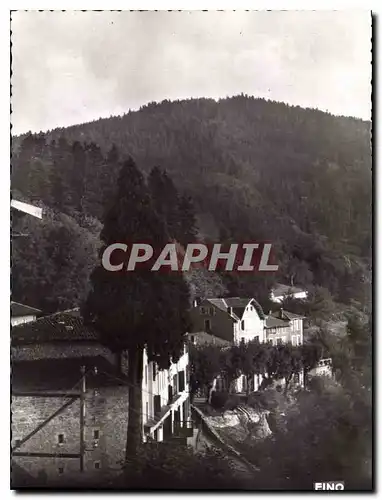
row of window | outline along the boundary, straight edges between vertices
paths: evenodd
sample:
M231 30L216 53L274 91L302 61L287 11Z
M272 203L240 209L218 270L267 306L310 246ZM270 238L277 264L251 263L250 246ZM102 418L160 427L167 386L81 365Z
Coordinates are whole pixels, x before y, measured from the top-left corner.
M92 463L94 464L93 465L94 469L99 470L101 469L101 463L100 461L96 461ZM65 468L62 464L61 466L59 466L57 470L60 475L64 474L65 470Z
M279 337L275 338L271 338L270 340L273 345L280 345L287 342L287 341L286 337ZM291 342L293 346L297 346L302 344L300 336L292 336L291 341Z
M61 433L57 435L57 440L56 445L57 443L60 447L61 446L66 443L65 439L65 435ZM93 430L93 439L96 441L100 440L99 439L99 430L95 430L94 432ZM19 439L15 439L15 446L20 446L21 440Z
M212 307L201 307L200 310L201 314L206 315L211 315L211 316L215 314L215 309Z
M57 436L57 443L55 444L61 445L65 444L65 434L63 433L59 433ZM94 441L98 441L100 438L100 432L98 429L94 429L96 430L93 430L93 437ZM21 442L21 440L20 439L16 439L15 442L15 446L19 446Z

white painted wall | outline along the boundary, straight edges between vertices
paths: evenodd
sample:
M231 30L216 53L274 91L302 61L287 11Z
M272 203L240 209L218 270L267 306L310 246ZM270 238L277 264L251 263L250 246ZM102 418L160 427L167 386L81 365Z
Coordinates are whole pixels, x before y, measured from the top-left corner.
M307 295L307 291L300 291L302 292L293 293L289 295L295 299L297 299L302 300L307 299L308 293ZM285 300L287 296L286 295L275 297L272 291L270 297L273 302L282 303L284 299Z
M252 340L257 336L259 337L259 342L262 343L264 342L264 322L259 316L255 308L252 304L248 304L245 310L241 320L234 323L234 342L239 344L243 338L246 343ZM244 321L244 330L242 327Z
M185 370L185 386L183 391L178 393L180 397L173 404L171 408L171 413L172 423L174 420L173 412L180 408L180 417L181 421L189 420L189 415L183 415L183 404L185 400L189 398L188 370L189 360L189 355L185 347L184 353L176 363L172 363L168 370L156 370L156 377L153 381L153 372L154 362L148 362L147 354L144 350L143 359L142 403L142 422L143 426L149 420L154 418L154 395L161 395L161 407L165 406L169 404L168 397L168 384L173 385L173 376ZM156 428L158 428L158 441L163 440L163 430L160 424L159 426L153 427L150 434L153 435Z

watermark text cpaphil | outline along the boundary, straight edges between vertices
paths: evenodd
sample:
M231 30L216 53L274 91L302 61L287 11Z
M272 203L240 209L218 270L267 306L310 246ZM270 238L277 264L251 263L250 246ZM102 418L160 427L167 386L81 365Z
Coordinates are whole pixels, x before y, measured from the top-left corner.
M274 261L271 243L252 242L224 244L216 243L212 244L196 243L190 243L184 247L176 242L168 243L161 248L156 247L150 243L144 242L136 243L113 243L105 248L102 255L102 265L109 272L131 272L141 268L155 272L160 271L187 272L195 268L204 268L209 271L260 272L278 272L278 266Z

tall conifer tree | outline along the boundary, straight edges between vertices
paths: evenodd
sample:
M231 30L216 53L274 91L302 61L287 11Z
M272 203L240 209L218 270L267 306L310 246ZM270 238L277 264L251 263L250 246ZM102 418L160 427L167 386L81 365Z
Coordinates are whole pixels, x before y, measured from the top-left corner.
M127 350L128 355L129 407L126 456L134 454L142 440L142 391L143 351L146 347L149 360L154 360L162 367L168 366L170 361L178 358L183 348L183 336L188 327L188 313L189 301L188 288L184 281L181 273L169 272L153 272L148 268L137 268L133 271L110 272L104 269L100 263L93 272L91 278L92 288L83 309L85 320L94 326L100 334L102 341L117 354ZM149 243L156 249L161 249L170 240L161 219L155 214L147 186L142 175L131 158L123 164L120 174L115 201L105 217L101 238L103 245L100 256L108 245L118 242L125 243L130 247L132 243L143 242Z

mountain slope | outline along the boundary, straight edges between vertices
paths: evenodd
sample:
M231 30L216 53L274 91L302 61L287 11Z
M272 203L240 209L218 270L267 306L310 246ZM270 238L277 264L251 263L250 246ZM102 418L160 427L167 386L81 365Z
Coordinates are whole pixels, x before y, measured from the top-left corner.
M370 266L372 181L371 174L370 123L351 118L336 117L319 111L294 107L241 95L224 100L197 99L149 104L136 112L62 129L57 129L38 136L16 138L14 142L13 185L32 201L42 200L48 205L71 216L86 215L100 220L105 207L111 198L118 173L118 159L131 155L145 174L156 164L167 170L180 190L192 196L197 212L200 236L205 240L234 241L269 240L274 244L281 270L276 279L288 279L293 275L298 283L325 286L342 300L347 300L361 279L367 279ZM227 276L230 292L253 291L254 281L247 277ZM72 145L77 141L84 147Z

